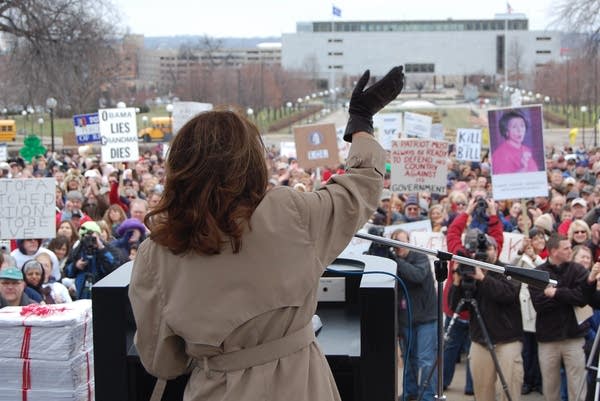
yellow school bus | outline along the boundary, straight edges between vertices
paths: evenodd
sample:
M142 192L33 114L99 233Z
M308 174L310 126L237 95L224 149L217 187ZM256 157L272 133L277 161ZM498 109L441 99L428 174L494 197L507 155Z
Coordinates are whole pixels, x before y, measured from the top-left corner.
M0 120L0 142L12 141L16 141L16 125L15 120Z
M170 140L172 136L172 117L152 117L150 120L150 126L142 129L138 133L138 139L144 141L144 142L159 141L161 142Z

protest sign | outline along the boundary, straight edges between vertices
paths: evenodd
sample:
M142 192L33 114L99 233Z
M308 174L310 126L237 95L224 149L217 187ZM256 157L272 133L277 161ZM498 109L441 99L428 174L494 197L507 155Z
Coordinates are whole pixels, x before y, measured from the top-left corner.
M426 191L433 193L446 194L447 174L448 142L428 139L401 139L392 141L391 160L391 185L390 189L395 192L406 193L412 193Z
M518 255L518 251L521 249L524 235L520 233L513 233L503 232L503 244L501 253L498 258L501 262L506 263L511 263Z
M296 146L294 142L292 141L281 141L280 144L280 154L281 156L285 156L289 158L295 158L297 157L296 150Z
M303 168L328 167L336 167L340 162L338 154L338 149L335 124L318 124L316 125L309 125L294 127L294 133L296 148L297 158L299 166Z
M404 118L403 137L410 138L430 138L431 135L432 117L426 115L408 112L404 112Z
M56 183L55 178L38 178L36 179L6 179L0 180L0 221L0 239L54 238L56 234L55 222L56 210L56 203L55 199Z
M482 136L481 129L472 129L458 128L456 136L456 159L460 161L474 161L478 162L481 161L481 142Z
M131 161L138 161L139 155L136 115L135 108L117 108L113 109L102 109L98 111L102 148L102 161L106 163L110 162Z
M495 200L522 198L531 198L539 196L548 196L548 183L545 165L542 114L541 106L531 106L490 110L488 115L490 139L492 181L493 196Z
M7 145L6 143L2 143L1 145L0 143L0 161L7 161L8 157L8 152Z
M98 113L90 113L88 114L74 115L73 118L74 129L77 143L78 145L90 143L97 143L101 141L99 126L99 120Z
M392 140L400 138L398 137L402 129L402 115L399 113L378 113L373 118L373 123L376 137L382 147L386 150L390 150Z
M185 124L185 123L198 114L205 111L209 111L213 109L213 105L211 103L189 102L173 102L172 121L172 131L174 136Z

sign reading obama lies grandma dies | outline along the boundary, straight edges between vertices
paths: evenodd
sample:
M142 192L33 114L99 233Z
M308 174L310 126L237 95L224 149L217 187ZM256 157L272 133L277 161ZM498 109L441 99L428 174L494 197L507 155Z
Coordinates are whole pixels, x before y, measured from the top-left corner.
M111 162L138 161L139 157L139 151L135 108L117 108L113 109L102 109L98 111L99 121L99 128L101 137L102 151L102 161L106 163Z
M0 232L0 239L54 238L56 234L55 222L56 208L55 194L56 188L56 182L54 178L40 178L38 179L6 179L0 180Z

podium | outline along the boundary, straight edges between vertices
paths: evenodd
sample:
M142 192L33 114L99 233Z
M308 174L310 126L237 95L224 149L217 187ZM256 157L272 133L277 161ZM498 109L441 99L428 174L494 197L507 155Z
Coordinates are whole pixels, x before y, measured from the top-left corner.
M387 275L376 274L347 276L339 273L326 271L322 276L319 291L319 301L316 313L324 324L317 334L317 340L329 363L343 401L366 401L371 400L396 401L398 396L397 379L397 296L395 279ZM128 262L95 284L92 293L94 353L95 397L96 401L145 401L149 399L156 379L145 371L140 361L133 343L135 324L127 294L133 263ZM338 258L329 267L336 270L357 273L379 271L395 274L397 265L394 261L376 256L360 255L349 258ZM183 399L183 393L188 377L182 376L168 382L162 400L179 401Z

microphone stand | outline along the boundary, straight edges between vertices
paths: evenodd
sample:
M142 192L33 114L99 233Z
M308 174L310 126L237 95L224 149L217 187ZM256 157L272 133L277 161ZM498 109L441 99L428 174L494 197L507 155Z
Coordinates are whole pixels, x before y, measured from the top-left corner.
M448 262L452 260L456 262L496 272L504 275L509 279L513 279L535 287L544 288L549 285L557 285L557 280L550 280L548 272L532 269L522 268L510 265L500 266L458 255L445 251L431 249L375 235L364 233L355 233L355 237L372 241L385 246L405 248L417 252L432 256L438 259L434 261L435 275L437 286L437 388L436 400L445 401L446 397L443 393L443 355L444 351L443 298L443 286L448 274Z

